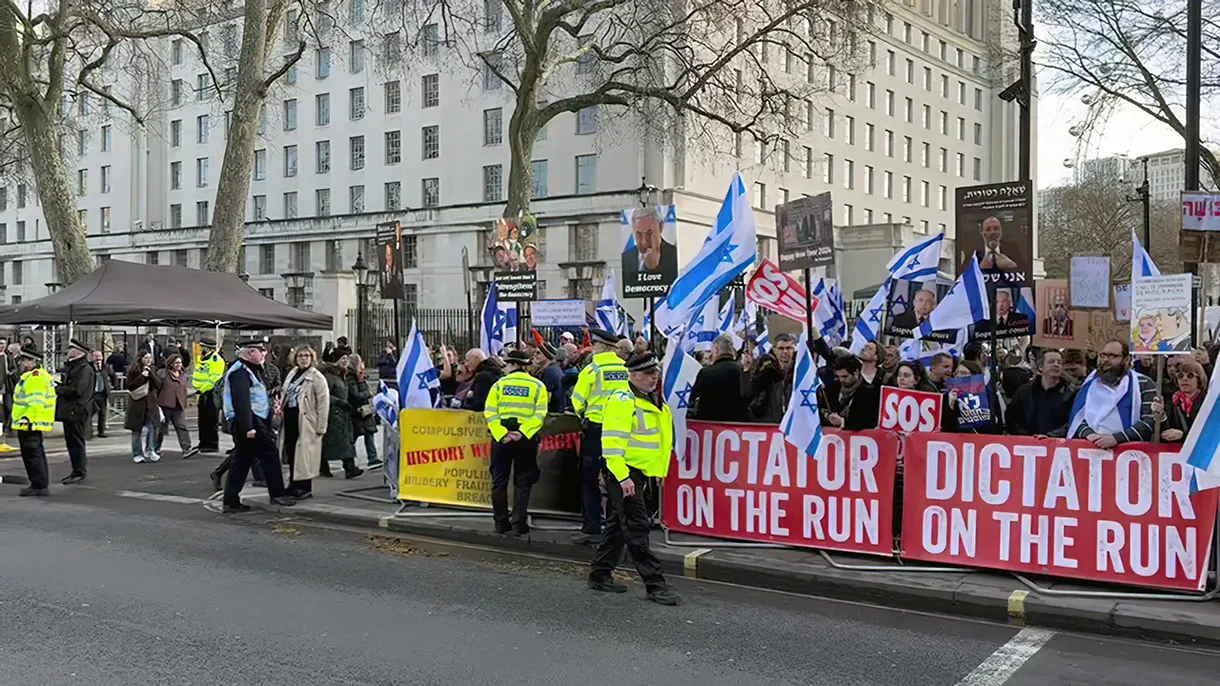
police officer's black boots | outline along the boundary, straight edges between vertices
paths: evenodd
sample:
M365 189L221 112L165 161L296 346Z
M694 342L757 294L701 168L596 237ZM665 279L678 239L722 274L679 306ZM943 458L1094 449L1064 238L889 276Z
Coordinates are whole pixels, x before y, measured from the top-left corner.
M529 533L528 514L528 507L532 486L516 486L515 491L514 506L512 514L512 522L513 532L518 535L525 535Z
M491 494L493 515L495 523L495 531L499 534L507 534L511 532L511 528L508 508L508 498L507 489L501 490L493 489Z

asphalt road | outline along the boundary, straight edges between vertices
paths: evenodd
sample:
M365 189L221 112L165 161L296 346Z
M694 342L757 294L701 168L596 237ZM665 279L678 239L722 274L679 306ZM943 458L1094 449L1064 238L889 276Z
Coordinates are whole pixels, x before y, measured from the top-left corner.
M494 553L390 544L361 535L308 528L269 514L223 517L196 504L135 500L97 491L61 489L49 500L18 499L12 486L0 486L0 684L492 684L825 684L829 685L1084 684L1211 684L1220 668L1218 655L1129 642L1059 634L675 579L685 604L675 609L647 603L637 581L628 594L608 596L585 590L580 568L542 561L510 562Z

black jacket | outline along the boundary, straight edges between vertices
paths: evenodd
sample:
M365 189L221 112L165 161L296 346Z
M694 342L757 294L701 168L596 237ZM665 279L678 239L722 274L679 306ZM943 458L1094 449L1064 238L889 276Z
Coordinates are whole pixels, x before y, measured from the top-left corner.
M57 388L57 402L56 413L57 419L77 419L89 416L94 396L94 369L90 361L85 356L66 362L61 381Z
M749 410L750 398L749 386L742 368L737 361L730 359L721 359L699 371L690 396L690 404L694 407L693 418L706 421L721 422L750 422L750 414Z
M359 380L355 372L349 370L346 376L347 392L354 436L374 435L377 430L377 415L372 409L372 401L373 395L366 380Z
M562 414L565 410L567 402L563 387L563 378L564 374L558 363L552 362L541 372L540 379L548 393L548 413L557 414Z
M875 429L878 425L880 409L880 391L878 387L870 385L862 381L846 404L842 401L838 390L824 393L821 409L823 426L833 426L825 419L831 414L839 414L844 420L842 429L852 431Z
M481 362L472 380L471 387L463 402L462 409L484 412L486 400L492 387L505 374L499 362L492 358L488 358Z
M1196 400L1189 414L1179 405L1172 403L1172 396L1166 396L1165 412L1167 421L1163 425L1163 429L1177 429L1183 432L1183 437L1175 443L1184 441L1198 415L1203 403L1206 393L1201 393Z
M785 410L785 404L791 393L792 375L784 371L775 355L767 355L760 359L750 379L751 395L749 406L749 414L752 421L778 424L782 420Z
M383 351L379 356L376 364L380 381L386 382L387 384L394 383L396 388L396 369L398 360L396 354Z
M103 363L100 370L94 367L95 375L99 375L104 379L101 394L108 395L114 387L119 386L117 376L109 366ZM95 381L95 393L97 393L96 388L96 378Z
M1076 394L1076 389L1065 379L1061 379L1058 385L1049 390L1043 388L1040 376L1036 376L1031 380L1018 388L1007 408L1006 416L1008 433L1015 435L1044 435L1052 437L1065 437L1069 425L1072 407Z

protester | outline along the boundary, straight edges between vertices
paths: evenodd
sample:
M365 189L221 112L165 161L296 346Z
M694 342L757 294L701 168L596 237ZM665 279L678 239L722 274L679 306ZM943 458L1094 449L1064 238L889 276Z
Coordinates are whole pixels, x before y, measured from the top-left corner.
M558 351L544 340L535 351L533 361L539 377L547 391L548 397L548 412L555 414L560 414L564 412L566 405L566 399L563 387L563 372L559 364L555 361Z
M159 368L163 366L164 358L163 348L161 344L157 343L155 337L152 333L148 333L145 338L145 343L141 346L141 350L146 350L152 353L154 365Z
M823 401L819 407L823 425L846 430L856 431L876 428L879 419L880 403L880 395L878 387L869 384L864 381L861 362L854 357L847 357L836 363L835 373L837 390L829 391L823 387Z
M160 372L160 387L156 397L163 416L163 425L158 434L156 445L158 455L163 452L161 448L165 435L171 425L175 430L184 460L198 454L199 450L192 447L189 431L186 425L185 416L187 405L187 381L182 359L175 353L166 358L165 369Z
M789 334L777 334L774 339L771 351L758 361L750 380L752 395L749 406L750 417L754 422L779 423L783 417L787 400L791 394L793 375L793 363L795 356L795 339Z
M116 350L112 352L105 362L114 375L122 375L126 374L127 368L131 363L131 359L127 349L127 343L121 342Z
M50 375L42 365L42 356L33 350L22 350L18 356L14 371L19 377L15 390L12 423L17 433L20 452L30 485L18 493L22 497L45 497L49 495L49 470L43 442L43 434L52 431L56 415L57 398Z
M582 524L581 532L572 537L579 544L592 545L600 541L603 524L603 511L599 477L602 464L602 426L604 405L613 393L628 390L628 373L616 350L617 340L613 333L594 327L588 331L593 345L593 358L590 364L581 371L572 395L573 411L582 421L581 455L580 472Z
M383 349L376 361L379 379L394 388L397 388L396 369L398 358L398 354L395 344L392 340L388 339L384 342ZM442 355L445 349L442 346Z
M860 373L863 382L867 385L877 388L883 385L884 372L878 366L879 359L884 353L880 345L874 341L865 343L857 359L861 365Z
M635 338L633 345L633 355L638 355L649 351L649 343L641 334Z
M1164 417L1167 428L1162 431L1161 439L1167 442L1181 442L1189 432L1198 415L1208 388L1208 379L1203 366L1192 358L1178 363L1176 371L1177 391L1172 394L1170 407L1166 409L1160 399L1154 404L1153 411L1155 415Z
M329 463L337 460L342 462L346 478L350 479L360 476L364 471L356 467L353 426L351 419L352 411L346 376L348 356L340 357L340 363L323 363L319 368L327 383L329 394L329 415L326 425L327 429L322 442L322 460L320 466L320 474L325 477L333 477Z
M161 378L154 365L153 353L142 348L125 379L125 386L128 391L128 406L126 412L124 426L132 435L132 453L133 461L138 464L146 462L153 463L158 462L161 458L158 452L159 437L163 418L158 399L161 387Z
M732 339L726 335L720 335L712 343L712 364L699 370L688 402L692 408L691 418L714 422L750 422L749 404L750 400L750 388L741 365L736 361L736 351Z
M288 494L300 500L312 497L312 480L320 474L324 439L330 420L330 390L326 379L318 369L315 350L308 346L297 348L295 356L296 365L286 376L282 399L283 427L279 435L278 449L283 462L289 466L289 483L286 489Z
M633 354L634 347L631 341L625 337L619 339L616 345L616 352L622 360L625 360Z
M19 380L18 362L21 352L20 344L10 343L4 351L4 357L8 360L7 375L3 380L4 384L3 394L6 411L5 432L5 436L14 436L11 410L14 406L14 395L16 386Z
M333 363L337 363L341 358L351 354L352 350L348 343L348 339L341 335L334 344L328 342L325 347L322 356L324 362Z
M374 394L368 384L365 362L356 353L348 356L348 366L346 378L351 413L353 449L357 440L362 440L365 448L367 467L371 469L380 467L382 463L379 458L376 446L376 436L378 428L378 419L372 403Z
M200 359L196 361L192 377L192 384L196 392L197 412L199 440L197 447L198 451L204 453L219 453L218 418L215 389L217 384L223 377L225 369L225 362L217 346L217 340L205 337L200 340L201 350Z
M1085 355L1082 351L1074 349L1067 349L1062 352L1062 373L1064 378L1074 386L1078 386L1083 383L1089 372L1086 363Z
M1034 377L1034 372L1025 365L1021 356L1014 352L1010 352L1002 361L1002 367L1000 373L1000 386L1003 391L1005 398L1012 399L1020 387L1030 382Z
M503 367L500 361L493 357L488 358L482 350L476 348L470 350L466 356L466 365L472 376L471 385L469 390L462 402L462 409L480 412L484 410L487 397L492 387L503 375Z
M1004 434L1004 426L1002 406L993 384L986 382L985 387L988 398L988 406L990 413L988 419L967 427L962 427L960 422L961 410L959 403L961 395L958 389L951 389L945 395L941 427L942 431L953 433ZM963 360L957 365L953 377L958 378L966 378L974 376L984 376L984 369L977 360Z
M679 597L670 590L663 575L660 562L650 549L651 520L644 500L644 491L649 478L664 478L668 473L674 441L672 412L664 402L659 389L660 363L651 352L631 357L627 364L630 379L628 389L614 393L606 402L601 440L605 458L604 473L608 499L605 535L590 566L588 585L593 590L615 593L627 592L627 587L614 579L613 574L626 546L646 587L648 599L663 605L679 605Z
M464 370L464 366L457 361L456 351L442 344L439 349L439 365L437 369L441 396L447 398L452 398L457 395L459 382L458 377L460 372ZM389 385L387 378L381 377ZM397 388L397 382L392 387Z
M953 356L945 352L936 352L930 359L927 371L927 379L933 386L937 392L944 392L944 384L945 380L951 377L955 368Z
M540 477L537 459L540 441L538 436L547 415L548 395L543 383L524 372L531 362L531 356L524 351L513 350L505 355L507 374L496 382L489 393L483 413L493 440L490 463L492 506L495 532L507 535L524 535L529 533L528 508L531 490ZM507 488L511 471L514 487L514 501L510 517Z
M893 376L897 369L898 365L901 360L901 354L899 348L895 345L890 344L885 347L885 356L881 366L882 379L878 385L892 385Z
M1104 345L1098 356L1099 366L1079 391L1073 409L1073 416L1068 432L1068 437L1088 439L1101 449L1108 449L1123 443L1152 440L1154 417L1151 404L1158 397L1155 385L1148 377L1138 374L1132 370L1129 344L1125 341L1113 340Z
M93 351L92 356L92 362L94 369L94 391L92 405L92 410L96 415L96 437L105 439L109 412L108 400L111 390L118 383L114 373L104 364L102 351Z
M1007 433L1014 435L1065 437L1067 432L1076 391L1070 379L1064 372L1064 353L1054 349L1043 349L1036 361L1039 374L1016 390L1006 409Z
M290 506L296 503L295 499L287 495L277 457L278 453L272 425L272 401L263 377L265 342L261 339L248 339L239 342L238 360L229 368L224 380L223 412L234 439L235 447L232 462L232 471L225 485L222 512L227 513L239 513L249 511L250 507L240 502L240 495L252 463L257 460L261 462L271 503L280 506Z
M896 365L892 382L886 384L905 390L914 390L934 393L939 391L928 378L923 365L916 361L901 361Z
M92 408L95 387L94 370L88 356L92 353L92 349L75 339L71 339L61 382L57 387L57 418L63 423L66 443L72 467L70 474L61 481L66 485L84 481L87 474L87 459L86 436Z

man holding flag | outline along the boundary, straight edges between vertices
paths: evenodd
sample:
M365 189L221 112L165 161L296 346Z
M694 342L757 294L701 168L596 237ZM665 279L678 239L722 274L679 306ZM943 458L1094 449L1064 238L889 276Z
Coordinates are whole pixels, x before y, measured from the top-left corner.
M548 394L543 384L525 371L531 363L531 357L523 351L514 350L504 355L508 374L496 382L488 396L484 413L493 440L490 469L492 480L491 498L496 533L510 535L528 535L528 505L532 487L540 476L537 460L539 445L538 435L547 416ZM515 495L511 518L509 513L507 487L511 471L513 478Z
M602 501L598 478L602 467L601 436L604 406L610 395L628 389L628 373L615 349L619 340L611 331L592 327L588 333L592 343L593 359L580 373L572 394L573 411L583 422L580 477L581 483L582 531L573 537L574 542L588 545L595 544L602 538Z

